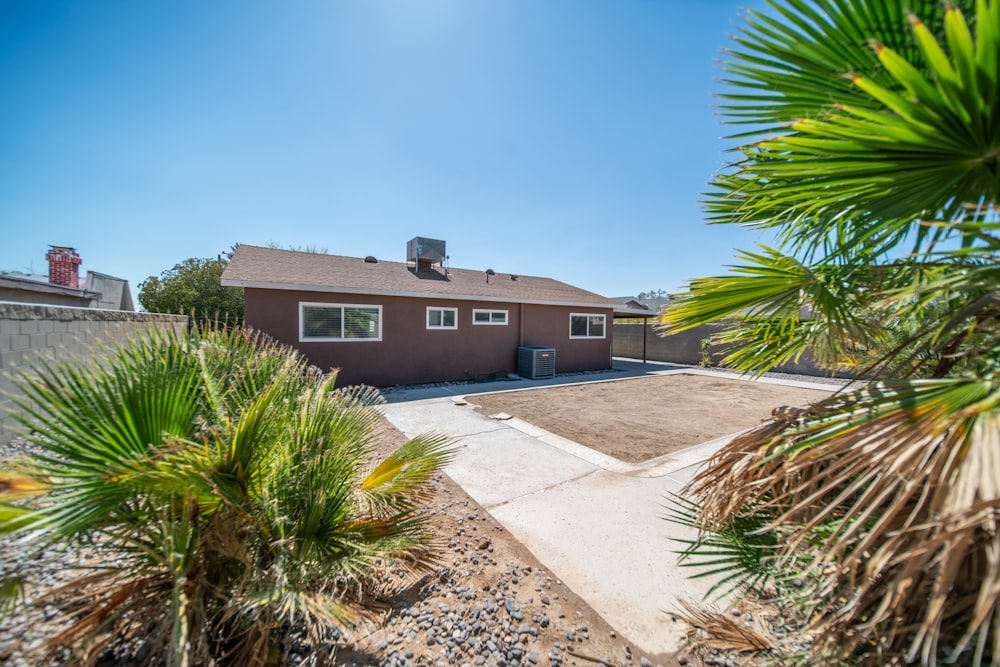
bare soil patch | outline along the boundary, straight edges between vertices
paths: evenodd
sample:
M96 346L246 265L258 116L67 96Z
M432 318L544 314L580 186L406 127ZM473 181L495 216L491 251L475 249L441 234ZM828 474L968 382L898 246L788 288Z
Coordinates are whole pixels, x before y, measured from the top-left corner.
M482 414L506 413L561 436L629 463L641 462L752 427L771 416L772 410L779 406L805 406L829 396L830 392L730 378L722 378L684 373L662 376L468 396Z

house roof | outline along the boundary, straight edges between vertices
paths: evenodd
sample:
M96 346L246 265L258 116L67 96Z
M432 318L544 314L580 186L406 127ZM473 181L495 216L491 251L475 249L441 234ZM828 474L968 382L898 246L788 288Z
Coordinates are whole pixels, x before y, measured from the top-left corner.
M613 300L550 278L499 273L488 275L484 271L438 267L417 269L405 263L378 260L375 264L359 258L240 245L222 275L222 285L254 288L429 298L441 298L604 308L614 308L621 305Z
M127 280L99 272L88 270L84 282L84 288L100 293L100 297L96 307L100 308L128 311L134 311L135 307L132 297L130 286Z
M622 304L629 305L632 307L637 307L641 308L642 306L641 302L635 297L627 296L621 297L612 297L613 300L617 301Z
M66 296L89 300L100 298L101 294L89 290L69 287L38 280L33 276L26 274L0 273L0 287L27 292L33 292Z
M676 300L676 297L657 297L659 298L643 299L638 300L644 307L657 313L661 311L674 300Z

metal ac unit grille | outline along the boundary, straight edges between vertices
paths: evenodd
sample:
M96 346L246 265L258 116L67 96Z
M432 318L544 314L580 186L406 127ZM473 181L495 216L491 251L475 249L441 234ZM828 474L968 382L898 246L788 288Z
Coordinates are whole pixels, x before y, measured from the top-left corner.
M551 378L555 376L555 366L556 352L555 348L533 347L518 347L518 375L530 379L538 379Z

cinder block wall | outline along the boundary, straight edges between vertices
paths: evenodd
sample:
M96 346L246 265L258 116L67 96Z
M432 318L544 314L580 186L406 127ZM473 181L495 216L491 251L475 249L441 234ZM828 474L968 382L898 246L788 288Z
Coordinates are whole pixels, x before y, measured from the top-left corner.
M19 394L14 381L19 369L30 370L38 359L77 360L81 363L89 363L110 345L154 329L171 330L183 336L187 328L187 316L29 304L0 301L0 444L7 444L15 435L12 429L17 424L11 414L18 409L12 399Z
M702 358L701 341L722 330L723 325L708 325L669 336L658 336L653 324L629 323L614 323L613 356L639 359L643 359L643 328L646 328L646 351L645 358L650 361L657 361L693 365L700 365ZM787 363L775 368L774 371L816 376L830 376L829 372L817 366L807 351L797 363ZM711 346L712 364L719 365L724 355L720 346ZM850 375L837 373L837 377L849 377Z

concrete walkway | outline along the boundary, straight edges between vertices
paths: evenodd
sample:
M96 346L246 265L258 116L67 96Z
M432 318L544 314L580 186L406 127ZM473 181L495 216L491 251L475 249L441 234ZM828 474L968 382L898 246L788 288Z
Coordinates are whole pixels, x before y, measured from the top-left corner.
M670 614L682 598L701 600L711 582L689 579L690 569L677 567L676 553L682 546L671 538L692 537L690 532L663 519L666 495L679 492L701 463L732 435L637 465L628 464L515 419L500 422L477 413L463 401L475 402L474 393L531 389L546 386L615 380L683 372L730 377L733 375L660 363L615 359L612 371L544 380L522 380L393 391L386 394L385 416L408 437L433 430L455 438L459 452L445 471L518 539L555 575L585 600L610 624L647 655L677 651L684 632L683 624L672 622ZM762 379L761 381L825 390L836 389L828 384Z

